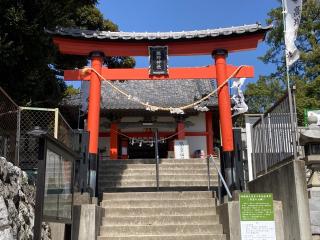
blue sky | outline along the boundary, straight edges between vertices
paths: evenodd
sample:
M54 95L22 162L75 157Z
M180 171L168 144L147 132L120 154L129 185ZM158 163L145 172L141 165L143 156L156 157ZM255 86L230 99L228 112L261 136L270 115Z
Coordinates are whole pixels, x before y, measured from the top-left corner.
M174 0L101 0L98 7L105 17L118 24L121 31L149 32L166 31L197 30L235 26L259 22L264 25L267 17L267 13L273 8L277 7L281 4L276 0ZM255 78L249 80L246 82L256 81L258 76L270 73L274 68L274 66L265 65L256 58L266 53L267 46L262 42L256 50L230 54L228 58L228 63L236 65L251 65L255 67ZM170 57L169 62L169 66L204 66L212 63L212 56L192 56L190 57ZM149 64L147 58L142 58L137 58L137 67L145 67Z

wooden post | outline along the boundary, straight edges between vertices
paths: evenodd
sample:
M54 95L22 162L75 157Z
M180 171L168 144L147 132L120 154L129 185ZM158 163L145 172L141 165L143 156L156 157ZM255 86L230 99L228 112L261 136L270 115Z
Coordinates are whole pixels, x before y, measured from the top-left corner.
M115 160L118 159L118 127L117 123L111 123L110 136L110 158L111 160Z
M218 102L220 119L221 133L223 151L230 152L234 150L233 137L232 122L231 107L231 103L228 85L227 82L221 89L218 93ZM215 59L216 67L216 74L218 86L220 86L227 78L227 67L226 63L227 51L218 49L220 50L214 50L213 55Z
M99 130L100 122L100 108L101 88L101 84L100 79L95 72L92 72L90 79L89 102L88 111L88 131L90 132L89 143L89 154L97 155L98 151ZM103 53L99 52L94 52L90 54L91 60L91 65L97 72L101 73L103 62L104 57Z
M206 130L207 134L206 138L207 150L207 155L213 154L213 136L214 138L213 132L213 128L212 123L213 119L213 115L212 111L208 111L207 113L206 111Z
M177 125L177 130L178 134L177 137L178 140L184 140L185 138L185 125L183 121L179 121Z

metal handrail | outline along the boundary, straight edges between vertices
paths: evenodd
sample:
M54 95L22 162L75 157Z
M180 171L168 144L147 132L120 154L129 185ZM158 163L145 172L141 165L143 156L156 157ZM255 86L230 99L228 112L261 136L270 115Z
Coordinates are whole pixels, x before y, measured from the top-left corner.
M211 185L211 181L210 166L210 159L211 158L207 157L207 168L208 182L208 191L210 191Z
M156 185L158 191L160 187L159 184L159 157L158 142L158 129L155 129L155 152L156 168Z
M217 166L215 162L212 154L207 157L208 161L208 167L209 169L209 164L211 159L213 163L216 170L218 174L219 180L221 180L226 190L229 197L230 198L232 198L231 192L230 191L223 176L221 172ZM210 179L210 168L208 172L208 176ZM210 181L211 180L207 181L210 182ZM220 188L219 191L220 193ZM219 185L220 187L220 184Z

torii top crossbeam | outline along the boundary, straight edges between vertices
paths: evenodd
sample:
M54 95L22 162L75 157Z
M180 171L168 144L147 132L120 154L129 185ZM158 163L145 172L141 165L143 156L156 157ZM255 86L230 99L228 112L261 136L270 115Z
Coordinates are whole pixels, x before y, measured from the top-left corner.
M149 79L153 80L170 79L194 79L217 78L218 87L221 85L218 95L219 112L222 138L223 150L227 152L233 151L233 140L231 110L230 98L228 86L225 81L237 67L227 65L226 58L228 53L233 52L255 49L260 41L264 39L266 33L272 26L263 27L259 24L253 24L243 26L197 31L150 33L141 33L96 31L77 29L63 28L57 28L53 31L45 30L53 36L53 40L62 54L66 54L87 56L91 57L92 68L107 80L126 80ZM148 56L150 46L164 46L168 47L168 55L175 56L206 55L212 55L215 60L215 65L207 67L189 68L170 68L169 74L153 76L149 74L148 69L108 69L103 66L103 56ZM99 119L100 121L100 77L93 71L86 76L82 76L80 70L67 70L65 73L65 80L90 80L90 85L88 119L88 129L90 133L89 153L96 154L98 149ZM246 66L234 76L237 78L244 77L253 77L253 67ZM209 145L213 145L211 141Z
M59 48L60 52L64 54L81 55L87 56L92 52L97 50L101 51L107 56L148 56L148 46L168 46L169 54L178 56L187 55L211 55L213 50L218 49L223 49L229 52L241 51L255 49L260 41L264 38L265 34L272 26L263 27L257 24L235 27L196 31L170 32L143 33L127 32L92 31L88 30L64 28L57 28L53 31L46 31L54 36L54 42Z

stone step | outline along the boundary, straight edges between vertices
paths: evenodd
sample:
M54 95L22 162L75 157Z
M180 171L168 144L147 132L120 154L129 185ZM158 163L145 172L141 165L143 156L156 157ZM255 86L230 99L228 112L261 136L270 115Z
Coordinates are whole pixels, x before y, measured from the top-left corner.
M213 192L209 191L198 191L176 192L171 191L167 192L136 192L114 193L103 193L103 200L110 200L114 199L119 200L149 200L160 199L164 200L183 199L200 199L209 198L209 199L213 197Z
M143 217L139 216L127 217L104 217L102 220L102 225L106 226L123 225L157 225L164 224L168 225L177 224L192 224L196 225L203 224L215 224L219 223L219 219L217 215L213 215L191 216L185 216L181 215L181 216L177 215L179 216L153 216Z
M103 160L99 162L99 165L108 165L135 164L154 164L156 163L155 159L129 159L127 160ZM161 164L181 164L194 163L198 163L207 164L207 160L206 159L202 159L198 158L200 159L160 159L159 162ZM215 163L219 163L219 159L215 159Z
M124 216L128 217L133 216L172 216L181 215L192 216L197 215L195 216L204 215L215 215L217 210L213 207L178 207L156 208L147 208L143 207L145 208L106 208L105 211L105 216L115 216L117 217Z
M122 176L116 175L102 175L104 176L99 176L99 180L100 182L109 181L120 181L118 180L125 181L155 181L156 179L156 175L120 175ZM195 174L189 175L185 174L181 175L170 175L166 174L166 175L162 174L160 175L159 173L159 178L163 181L174 181L172 180L186 181L191 179L194 180L207 181L208 177L206 174ZM213 180L217 180L218 176L217 174L213 174L215 175L210 175L210 179Z
M129 207L143 207L147 208L151 207L155 208L176 207L216 207L214 199L206 199L176 200L165 200L161 199L159 200L103 200L101 204L102 207L107 208Z
M118 236L116 237L122 236L133 235L131 236L137 235L135 236L144 235L166 235L177 234L175 235L182 234L222 234L223 232L222 225L218 224L212 224L208 225L138 225L116 226L100 226L100 236Z
M140 236L131 235L119 237L110 237L100 236L99 235L98 240L165 240L214 240L225 240L227 239L225 235L221 234L190 234L188 235L184 234L180 234L178 235L138 235Z
M156 169L119 169L114 168L110 169L106 169L102 171L99 172L99 177L103 176L114 175L118 176L133 175L156 175ZM201 169L159 169L159 174L166 175L183 175L183 174L187 175L200 174L207 175L207 170L208 169L205 168ZM211 169L211 173L212 175L217 174L216 170L215 169Z
M156 165L154 164L121 164L117 165L99 165L99 171L102 172L108 170L124 170L128 169L137 170L135 169L144 170L152 170L156 169ZM160 170L181 170L196 169L198 170L207 169L207 165L205 164L160 164L159 167ZM214 167L215 166L210 166L213 171Z
M99 183L99 187L103 189L104 188L110 188L114 187L121 188L128 188L133 187L131 188L146 187L157 187L156 180L146 181L129 181L121 180L119 181L100 181ZM159 185L161 187L191 187L204 186L208 186L208 182L207 180L203 181L195 180L181 181L177 180L167 181L162 181L160 178ZM212 181L210 182L211 186L218 186L218 181Z

